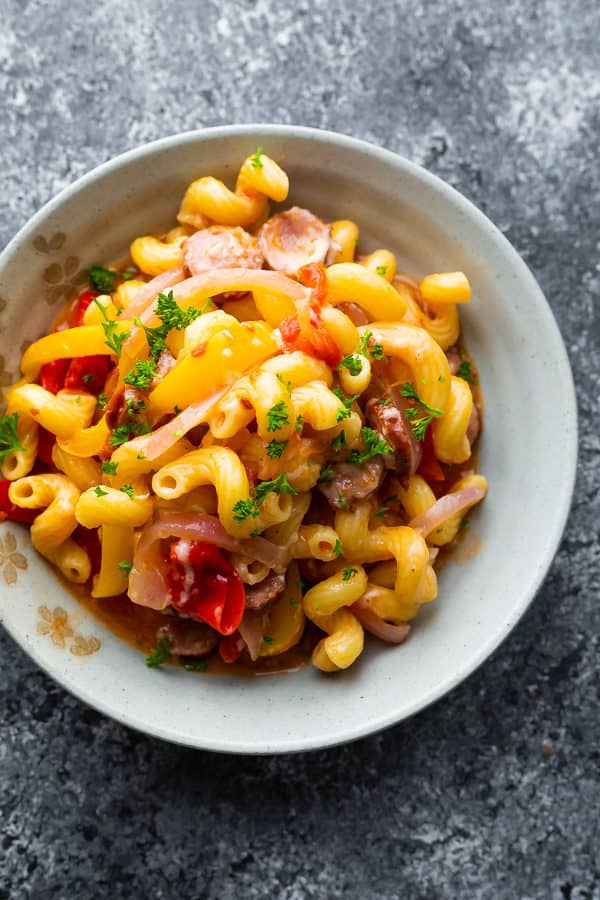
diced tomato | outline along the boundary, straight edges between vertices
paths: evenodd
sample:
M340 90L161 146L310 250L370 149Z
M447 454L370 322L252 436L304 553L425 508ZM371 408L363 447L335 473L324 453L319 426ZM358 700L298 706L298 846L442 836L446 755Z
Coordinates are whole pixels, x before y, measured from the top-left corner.
M18 522L32 523L41 510L35 509L20 508L12 503L9 498L8 493L10 487L11 481L7 479L0 479L0 521L7 519Z
M299 269L297 275L300 282L311 289L310 300L306 306L299 305L297 314L282 321L280 329L287 350L300 350L335 367L341 360L342 354L336 342L322 321L321 309L326 299L326 278L324 265L318 264L310 264Z
M72 535L73 540L87 552L90 559L91 567L91 573L95 574L100 571L101 561L101 546L97 531L96 529L89 529L82 526L78 526Z
M417 472L421 477L428 481L445 481L445 475L435 454L431 430L429 427L425 434L422 451L422 457Z
M235 633L222 639L219 644L219 653L222 659L226 663L232 663L236 661L244 650L246 645L241 635L236 631Z
M107 355L94 355L72 359L68 367L64 383L65 389L76 391L85 391L96 394L102 391L108 373L109 359Z
M40 385L45 389L54 394L63 388L69 363L69 359L57 359L43 365L40 370L39 377Z
M228 636L236 631L243 616L245 605L245 594L243 585L237 572L218 548L211 544L200 542L192 542L188 552L183 542L172 542L169 557L170 564L167 575L173 606L193 619L205 622L221 634Z
M55 436L42 427L39 427L38 442L37 458L47 465L52 465L52 450L56 440Z
M83 325L83 319L85 312L92 302L94 298L100 296L99 292L88 290L81 293L78 297L74 308L69 316L69 327L75 327Z

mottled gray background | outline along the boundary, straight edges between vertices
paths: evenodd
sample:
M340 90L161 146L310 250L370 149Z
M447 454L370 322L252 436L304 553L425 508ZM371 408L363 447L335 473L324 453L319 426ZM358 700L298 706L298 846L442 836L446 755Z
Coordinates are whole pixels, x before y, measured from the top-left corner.
M491 661L449 697L406 724L348 747L289 758L233 758L172 747L132 732L87 709L44 676L2 633L0 806L1 812L0 898L360 898L541 898L583 900L600 897L599 630L598 306L599 272L600 11L596 0L540 0L403 2L190 0L31 2L0 0L0 242L5 243L41 204L83 172L136 144L178 131L230 122L277 121L331 128L374 141L422 163L465 193L499 225L533 269L559 321L576 374L581 418L580 467L573 512L560 553L532 609Z

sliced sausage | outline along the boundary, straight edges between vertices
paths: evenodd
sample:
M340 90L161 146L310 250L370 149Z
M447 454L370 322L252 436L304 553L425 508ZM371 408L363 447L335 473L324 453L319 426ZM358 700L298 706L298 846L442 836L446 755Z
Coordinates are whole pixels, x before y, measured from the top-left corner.
M159 627L156 634L157 640L167 639L172 654L178 656L205 656L213 650L219 641L219 635L207 625L188 619L170 617L170 621L166 624Z
M211 226L195 233L183 243L184 264L192 275L211 269L220 268L241 268L260 269L263 264L263 256L255 238L240 227Z
M319 483L318 487L333 508L346 510L354 501L366 499L378 489L383 479L385 469L382 457L374 457L361 465L352 463L339 463L332 466L332 477L326 481Z
M468 426L466 435L470 445L472 448L480 432L481 422L481 418L479 410L475 402L473 402L472 411Z
M263 610L279 596L285 588L285 576L271 572L263 581L251 586L245 586L246 601L245 608L255 610Z
M294 275L302 266L313 263L323 263L327 255L330 241L330 228L309 211L299 207L294 207L270 218L261 228L258 235L258 243L264 257L271 268L283 272L288 275Z
M422 450L421 446L414 436L406 411L414 402L402 397L398 388L392 387L385 398L369 400L366 407L367 419L380 436L393 448L394 454L392 459L386 456L386 464L395 470L400 477L407 477L414 474L421 460Z
M366 312L356 303L350 301L346 301L339 304L338 308L346 314L351 320L356 327L368 324L370 320Z
M451 374L452 375L456 375L460 365L461 361L461 356L459 352L455 346L448 348L445 352L446 358L447 358Z

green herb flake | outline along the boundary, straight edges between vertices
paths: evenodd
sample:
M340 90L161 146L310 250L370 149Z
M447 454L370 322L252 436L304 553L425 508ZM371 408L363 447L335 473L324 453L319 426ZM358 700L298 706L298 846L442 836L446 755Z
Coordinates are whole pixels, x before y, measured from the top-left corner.
M138 271L133 267L129 267L120 272L120 276L123 281L128 281L134 279Z
M271 636L267 635L263 635L262 639L264 643L268 645L272 645L274 642L274 638Z
M321 468L320 473L317 480L319 484L320 483L330 481L333 476L333 470L330 465L326 465Z
M115 282L117 277L117 273L111 271L101 266L93 265L88 272L88 279L92 288L98 291L102 294L110 294L114 289Z
M146 404L144 400L137 401L131 398L126 398L126 404L127 412L129 416L135 416L146 409Z
M333 551L334 555L336 558L340 557L343 553L343 549L341 541L337 539L334 546Z
M413 385L409 382L404 382L401 387L401 396L405 398L416 400L420 405L422 407L430 413L432 417L444 416L444 411L435 407L431 406L421 399Z
M263 163L261 158L263 154L263 149L260 145L254 154L250 158L250 163L254 169L263 169Z
M468 360L462 360L458 368L457 372L457 376L462 379L470 383L474 382L474 374L472 368L472 363Z
M10 452L23 451L26 449L19 439L17 430L18 420L18 413L15 412L9 415L4 415L0 417L0 461L1 463Z
M338 365L338 370L341 370L342 367L347 369L352 376L358 376L362 371L363 364L359 355L353 353L344 357Z
M171 655L170 645L167 638L164 637L159 639L156 645L146 659L146 665L150 668L152 668L160 666L169 660Z
M290 424L289 416L289 412L285 402L282 400L274 404L267 412L267 432L276 431L280 429L285 425Z
M87 373L82 376L82 381L87 384L90 384L94 382L97 376L93 373Z
M151 432L151 426L145 422L134 422L130 423L126 423L114 429L109 439L109 446L118 446L129 441L132 436L140 436Z
M133 563L125 558L118 563L118 567L121 572L121 577L128 578L130 572L132 568Z
M288 442L287 440L279 441L272 439L267 446L266 449L267 456L272 459L281 457L282 453L283 453Z
M119 325L118 321L109 319L106 311L103 305L99 302L97 298L94 298L94 302L101 313L104 321L101 323L105 336L105 343L108 348L114 352L117 357L120 357L123 343L129 338L130 334L129 330L123 331L118 331Z
M382 277L385 277L387 270L388 267L385 265L381 265L376 267L376 273Z
M350 505L349 501L346 498L341 492L337 492L335 500L335 506L339 509L346 511L349 509Z
M148 390L156 375L157 367L153 361L149 360L137 360L134 367L124 378L124 383L137 388L142 391Z
M331 446L334 452L339 452L343 447L347 446L346 438L344 429L342 429L338 435L331 441Z
M108 491L105 490L99 485L94 488L94 492L97 497L100 497L108 495Z
M342 571L342 581L347 582L357 574L358 574L358 570L353 567L345 567Z
M393 453L392 447L375 431L365 426L361 431L361 435L364 448L362 452L357 449L353 449L350 456L350 461L357 464L362 464L368 460L378 455Z
M295 423L295 431L299 433L301 433L304 421L304 417L302 415L298 415L298 416Z
M277 373L276 376L277 379L282 385L286 390L289 395L291 395L292 389L292 383L290 380L286 380L281 373Z
M122 492L126 494L132 500L134 499L135 493L133 486L129 483L125 483L118 489Z
M199 661L185 662L180 663L183 669L189 672L206 672L207 665L205 660L197 660Z
M117 475L118 464L119 463L106 460L101 463L101 473L113 476Z
M102 393L98 396L96 405L98 409L103 409L106 407L108 400L106 394Z

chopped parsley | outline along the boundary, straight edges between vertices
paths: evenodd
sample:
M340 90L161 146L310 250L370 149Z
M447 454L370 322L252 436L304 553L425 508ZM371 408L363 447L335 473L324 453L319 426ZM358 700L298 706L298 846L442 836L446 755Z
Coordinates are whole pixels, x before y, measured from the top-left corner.
M346 512L349 509L350 505L349 501L346 498L341 492L336 493L335 503L336 507Z
M329 481L333 476L333 471L332 466L326 465L321 468L320 473L317 480L319 484L320 483Z
M338 371L343 367L347 369L351 375L356 376L362 372L362 363L360 355L353 353L344 357L338 365Z
M263 635L262 639L264 643L268 645L272 645L274 642L274 638L271 636L267 635Z
M133 501L135 493L133 486L129 483L125 483L118 489L122 492L126 494Z
M285 402L282 400L274 404L267 412L267 432L280 430L285 425L290 424L289 416L289 412Z
M462 360L458 368L457 372L457 376L468 382L472 383L474 380L474 374L472 370L472 363L468 360Z
M87 373L82 376L82 381L87 384L89 383L93 383L96 379L96 375L93 373Z
M392 401L391 397L387 397L385 398L379 398L378 402L380 406L386 407L390 405L391 405Z
M96 405L98 409L103 409L106 407L108 400L106 394L102 393L98 396Z
M289 484L286 473L281 473L277 478L267 481L259 482L253 490L252 494L249 498L240 500L235 503L233 507L233 519L236 521L243 521L249 517L256 518L259 516L261 507L265 499L270 493L274 493L278 495L285 493L292 495L296 495L297 491Z
M277 373L276 376L277 379L287 391L289 395L291 395L292 389L292 384L290 380L286 380L281 373Z
M361 436L363 441L364 449L362 452L357 449L353 449L350 456L350 461L357 464L362 464L368 460L378 455L392 453L393 451L389 444L375 431L367 426L361 429Z
M109 439L109 446L118 446L130 440L131 436L138 436L150 433L152 429L148 423L142 422L136 422L134 423L126 423L114 429Z
M25 448L19 439L17 431L18 413L15 412L9 415L4 415L0 417L0 462L2 462L9 453L19 450L25 450Z
M113 476L117 475L118 464L119 463L106 460L101 463L101 473Z
M383 345L380 343L370 343L373 336L371 331L367 329L362 336L356 351L366 357L366 356L370 355L372 359L381 360L384 355Z
M121 271L120 276L123 281L128 281L133 279L137 273L137 270L133 267L129 267Z
M358 574L358 570L353 567L345 567L342 572L342 580L347 583L354 575Z
M388 267L385 265L381 265L376 267L376 273L382 277L385 277L387 270Z
M359 395L348 397L347 398L339 388L333 388L333 392L343 405L338 410L336 416L336 421L338 423L351 416L351 408L353 403Z
M250 158L250 163L254 169L263 169L263 163L261 158L263 154L263 149L260 145L254 154Z
M186 662L181 662L181 666L187 671L192 672L205 672L207 667L206 660L196 660L198 661Z
M137 401L131 398L127 398L126 401L127 412L129 416L135 416L146 409L146 404L144 400Z
M343 549L342 544L339 538L338 538L335 543L333 550L334 555L336 558L342 555L343 553Z
M299 600L295 598L290 598L289 603L290 606L293 607L297 607L299 604Z
M143 391L148 390L156 375L157 368L155 363L150 360L137 360L134 367L124 378L124 382Z
M94 492L97 497L105 496L108 495L108 491L105 490L99 485L94 488Z
M121 577L126 578L128 577L130 572L132 568L132 562L126 559L119 561L118 566L117 566L121 572Z
M163 327L167 329L167 334L171 330L182 330L192 323L195 319L204 314L212 304L212 298L209 298L201 308L189 307L185 310L181 309L174 298L172 290L167 293L158 293L157 304L155 312L162 322Z
M389 507L384 505L383 505L377 509L374 516L380 519L383 519L385 513L389 511Z
M424 440L427 428L433 419L433 415L420 416L416 415L410 416L408 409L407 414L409 415L412 432L416 440L420 441ZM410 412L417 413L417 411L412 407Z
M93 265L88 272L88 279L91 286L102 294L110 294L114 289L115 282L117 278L117 274L101 266Z
M432 417L438 417L444 415L444 411L435 407L429 405L423 400L419 396L413 384L406 382L401 385L401 395L402 397L416 400L420 405L422 407L430 413Z
M103 305L99 302L97 298L94 298L94 302L101 313L104 321L101 323L105 336L105 344L119 357L121 353L122 345L129 337L131 332L127 331L118 331L119 323L115 320L110 320Z
M142 452L140 452L136 455L136 459L138 460L142 460L146 459L146 455Z
M171 655L170 645L167 638L165 637L159 639L156 645L146 659L146 665L151 668L160 666L169 660Z
M295 428L296 432L300 433L302 430L303 425L304 421L304 417L302 415L298 415L298 416L295 423Z
M279 441L272 439L267 446L266 451L268 457L272 459L281 457L282 454L288 442L287 440Z
M443 375L439 375L438 378L438 382L443 383L447 380L445 378Z
M342 429L338 435L332 440L331 445L334 452L339 452L343 447L347 446L345 431Z

